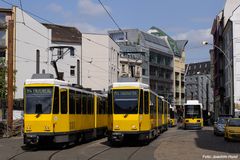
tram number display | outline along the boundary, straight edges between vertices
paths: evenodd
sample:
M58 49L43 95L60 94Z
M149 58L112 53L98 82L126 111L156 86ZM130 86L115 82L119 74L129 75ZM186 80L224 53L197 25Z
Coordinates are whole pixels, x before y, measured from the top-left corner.
M119 91L114 91L114 96L138 96L138 91L136 90L117 90Z
M49 88L44 87L46 88L26 88L26 94L29 95L51 95L52 93L52 88L48 87Z

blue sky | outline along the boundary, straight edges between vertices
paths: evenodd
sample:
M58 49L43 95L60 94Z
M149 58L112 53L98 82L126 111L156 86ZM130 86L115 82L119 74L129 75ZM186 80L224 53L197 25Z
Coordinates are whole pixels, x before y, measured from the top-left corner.
M213 20L218 13L223 9L225 0L101 0L122 29L129 28L138 28L146 32L152 25L160 28L175 39L185 39L189 40L186 50L186 62L197 62L209 60L209 51L210 47L203 47L200 43L204 40L212 41L212 38L210 32ZM30 0L22 0L23 9L30 11L54 23L64 25L76 26L82 32L106 33L107 30L112 29L117 29L117 28L100 5L98 0L40 0L36 1ZM8 0L8 2L19 5L19 0ZM11 7L3 2L0 0L0 7Z

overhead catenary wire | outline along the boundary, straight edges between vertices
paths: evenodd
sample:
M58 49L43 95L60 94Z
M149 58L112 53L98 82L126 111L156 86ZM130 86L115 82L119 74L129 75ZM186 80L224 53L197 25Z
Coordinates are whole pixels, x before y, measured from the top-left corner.
M95 41L87 37L82 36L77 38L83 38L95 44L111 50L117 52L115 53L122 54L120 53L116 50L113 48L109 47L105 45ZM25 23L21 22L17 22L20 23L21 23L34 32L38 34L44 38L50 41L51 41L51 39L45 36L34 29ZM22 7L22 10L38 18L51 24L55 24L54 23L39 16L29 11L25 10ZM11 3L5 0L0 0L3 2L9 5L18 7L20 6ZM108 72L108 71L95 64L91 63L90 64L106 72ZM84 60L85 62L89 62L88 61L82 58L82 60ZM18 39L18 41L22 41L23 43L23 41ZM82 57L77 56L80 58Z
M117 52L118 53L120 52L118 52L112 48L100 43L93 40L87 37L83 36L79 36L75 38L83 38L93 43L106 48L109 49L110 49ZM23 11L28 13L44 21L54 25L55 23L52 22L33 13L24 9L22 9ZM40 35L48 40L52 40L47 37L43 35L34 29L32 28L28 25L24 24L24 25L36 33ZM19 7L19 6L6 1L7 0L0 0L3 2L9 5ZM17 23L22 23L23 25L23 22L19 22Z
M120 31L124 33L122 30L113 17L103 4L101 1L102 0L98 0L98 1L106 12L110 18L114 23Z
M22 0L19 0L20 5L22 12L22 16L23 22L25 25L24 13L23 13Z

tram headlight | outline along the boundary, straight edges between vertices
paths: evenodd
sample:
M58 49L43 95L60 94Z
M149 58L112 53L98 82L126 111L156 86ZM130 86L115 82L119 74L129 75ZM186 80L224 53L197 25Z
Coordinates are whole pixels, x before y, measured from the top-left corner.
M132 125L132 129L135 129L133 130L137 129L135 125Z
M119 125L115 125L115 128L114 129L118 130L119 129Z

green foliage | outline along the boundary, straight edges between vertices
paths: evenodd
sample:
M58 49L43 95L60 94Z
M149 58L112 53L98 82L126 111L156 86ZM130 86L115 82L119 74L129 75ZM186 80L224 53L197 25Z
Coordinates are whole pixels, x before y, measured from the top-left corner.
M6 98L7 90L6 76L7 70L5 59L6 58L0 57L0 99L4 99Z

